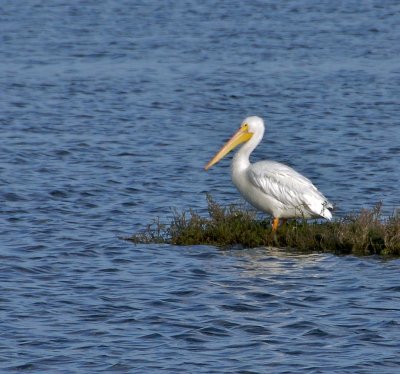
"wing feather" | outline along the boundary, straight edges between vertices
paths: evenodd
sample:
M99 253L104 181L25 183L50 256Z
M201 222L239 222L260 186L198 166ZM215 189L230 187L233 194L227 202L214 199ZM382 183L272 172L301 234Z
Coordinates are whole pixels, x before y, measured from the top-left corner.
M254 164L248 169L248 173L249 179L252 184L260 189L266 194L271 196L285 206L290 207L297 207L300 209L305 208L311 212L319 215L323 215L324 208L331 208L332 206L322 194L318 190L309 179L305 177L288 166L274 161L262 161Z

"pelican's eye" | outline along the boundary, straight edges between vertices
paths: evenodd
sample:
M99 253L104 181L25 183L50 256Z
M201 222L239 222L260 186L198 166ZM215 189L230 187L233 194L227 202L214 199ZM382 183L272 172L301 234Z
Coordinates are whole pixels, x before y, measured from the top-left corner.
M248 124L246 123L242 126L242 130L244 131L248 131Z

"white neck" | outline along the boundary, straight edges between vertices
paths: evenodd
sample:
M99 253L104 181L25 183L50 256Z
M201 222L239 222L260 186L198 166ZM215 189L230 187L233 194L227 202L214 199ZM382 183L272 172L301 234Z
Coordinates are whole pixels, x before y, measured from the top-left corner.
M250 165L250 161L249 159L250 155L253 151L258 145L263 138L264 130L258 133L254 133L252 137L245 143L241 147L237 152L233 158L231 166L232 170L232 174L238 172L244 172Z

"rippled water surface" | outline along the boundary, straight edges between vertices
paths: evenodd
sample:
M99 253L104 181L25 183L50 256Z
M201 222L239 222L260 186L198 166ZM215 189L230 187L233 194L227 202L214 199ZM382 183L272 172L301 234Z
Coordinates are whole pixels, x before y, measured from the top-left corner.
M337 216L382 202L386 214L399 207L400 104L400 4L396 1L341 2L275 1L234 2L192 1L2 1L0 7L0 124L1 128L0 161L1 240L0 249L0 367L2 372L118 372L291 373L295 372L376 373L398 373L400 365L400 307L399 260L297 254L275 249L232 250L222 251L212 247L179 247L163 245L134 245L120 239L146 226L157 216L168 221L172 208L206 210L205 193L210 192L219 203L241 201L230 181L227 159L205 174L202 167L248 114L262 115L267 121L266 138L256 151L253 159L269 158L288 163L310 178L337 207Z

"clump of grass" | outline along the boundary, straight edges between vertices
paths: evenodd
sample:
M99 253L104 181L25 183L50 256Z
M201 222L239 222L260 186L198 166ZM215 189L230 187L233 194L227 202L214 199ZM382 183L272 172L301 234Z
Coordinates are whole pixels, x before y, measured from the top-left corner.
M303 252L311 252L315 251L342 254L369 255L374 254L390 256L400 256L400 215L385 218L382 216L380 203L370 210L364 209L357 214L351 214L346 217L329 222L298 220L293 220L282 226L274 234L269 220L258 220L255 211L232 205L225 207L219 205L211 197L207 195L208 211L208 217L204 217L192 210L180 213L176 211L170 224L163 224L157 219L143 231L127 239L137 243L166 243L180 245L196 245L203 244L221 247L241 246L246 247L272 246L294 248Z

